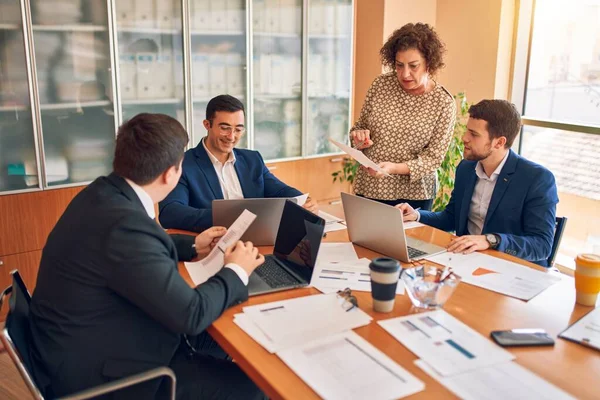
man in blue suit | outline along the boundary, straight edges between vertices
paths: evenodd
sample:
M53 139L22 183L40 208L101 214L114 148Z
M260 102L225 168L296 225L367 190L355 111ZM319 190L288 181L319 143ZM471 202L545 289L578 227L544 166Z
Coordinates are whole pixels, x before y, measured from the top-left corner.
M550 254L554 235L556 206L558 199L555 178L549 170L514 153L510 148L521 127L520 116L514 105L504 100L484 100L469 108L470 117L467 123L467 130L463 137L465 159L457 166L455 184L450 201L442 212L416 211L407 204L398 205L405 221L418 221L446 231L456 231L457 237L451 241L447 251L467 254L478 250L495 249L547 267L547 260Z
M210 100L207 106L206 118L203 122L208 134L195 148L187 151L183 161L183 173L177 186L160 204L159 220L164 228L174 228L197 232L203 231L212 226L212 200L219 199L294 197L303 194L277 179L267 168L259 152L234 148L245 131L245 113L243 104L236 98L228 95L220 95ZM317 204L309 197L303 207L313 212L317 212Z

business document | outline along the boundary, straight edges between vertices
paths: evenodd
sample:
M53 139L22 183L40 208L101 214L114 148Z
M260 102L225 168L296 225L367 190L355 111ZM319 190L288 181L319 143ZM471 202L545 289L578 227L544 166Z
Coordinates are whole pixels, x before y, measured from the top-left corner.
M531 299L557 282L561 280L560 276L555 275L549 272L543 272L515 263L481 253L457 254L445 252L425 258L431 261L446 266L452 267L453 271L462 277L463 282L512 297L527 301Z
M495 344L471 328L449 314L442 310L433 311L385 320L378 322L384 329L416 355L432 367L435 371L443 376L449 376L513 360L515 356Z
M196 262L185 262L184 264L194 284L197 285L204 283L211 277L218 273L224 267L224 254L227 248L235 244L242 236L255 219L256 215L245 209L232 225L228 229L226 233L217 243L208 255L203 259Z
M424 384L364 339L352 331L348 331L339 334L321 338L300 346L280 351L276 354L286 364L320 396L325 399L337 400L356 399L380 399L385 400L405 397L423 390Z
M563 390L548 382L515 362L502 363L447 377L442 376L434 371L429 365L422 360L418 360L414 363L429 375L462 399L467 400L504 400L508 399L515 400L570 400L575 399Z
M564 331L558 336L561 338L567 339L591 348L598 350L600 350L600 308L595 308Z

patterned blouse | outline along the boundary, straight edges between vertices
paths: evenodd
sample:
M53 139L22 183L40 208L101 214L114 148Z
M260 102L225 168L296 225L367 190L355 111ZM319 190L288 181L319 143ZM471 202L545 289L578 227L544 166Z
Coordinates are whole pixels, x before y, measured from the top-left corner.
M447 90L437 83L432 91L419 95L413 95L404 91L400 85L395 72L390 72L381 75L375 79L368 91L359 119L350 131L369 129L373 145L362 152L376 163L385 162L406 163L410 171L410 175L394 175L380 179L369 176L365 170L359 168L355 181L354 191L358 194L375 199L388 200L404 199L415 200L427 200L435 197L436 169L441 165L450 142L456 117L456 105L452 96Z

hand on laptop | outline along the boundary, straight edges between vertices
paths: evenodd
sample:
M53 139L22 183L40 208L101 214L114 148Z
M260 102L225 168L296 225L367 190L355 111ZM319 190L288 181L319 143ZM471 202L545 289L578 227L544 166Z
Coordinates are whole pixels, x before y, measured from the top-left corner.
M208 229L197 235L195 239L195 243L196 251L201 258L207 255L212 249L220 239L228 230L224 227L219 226L215 226Z
M229 263L234 263L240 266L247 272L248 276L259 266L264 263L265 260L263 255L259 253L257 248L250 241L246 242L238 241L235 245L226 249L224 256L224 261L225 265Z
M356 149L361 150L372 146L374 144L370 138L370 130L356 130L351 132L352 141Z
M311 197L307 197L306 201L303 206L306 209L311 212L315 214L318 214L318 206L317 201L313 200Z
M489 242L486 239L485 235L465 235L458 237L454 238L450 243L447 249L448 252L468 254L478 250L487 250L490 246Z
M417 211L412 208L408 203L402 203L395 206L395 208L399 209L402 213L404 222L412 221L416 221L418 217L418 215Z

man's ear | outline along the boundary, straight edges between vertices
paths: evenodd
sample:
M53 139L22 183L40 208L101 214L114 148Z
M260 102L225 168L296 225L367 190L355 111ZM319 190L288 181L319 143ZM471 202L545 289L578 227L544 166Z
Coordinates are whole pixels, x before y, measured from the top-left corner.
M204 121L203 119L203 124L204 128L208 131L211 126L211 122L209 120L205 119Z
M506 137L502 136L496 139L496 141L495 148L500 149L500 148L504 148L507 142L507 141Z
M160 183L168 184L172 184L173 180L178 180L178 172L180 167L181 169L181 165L174 165L165 170L161 176L162 176L162 182Z

